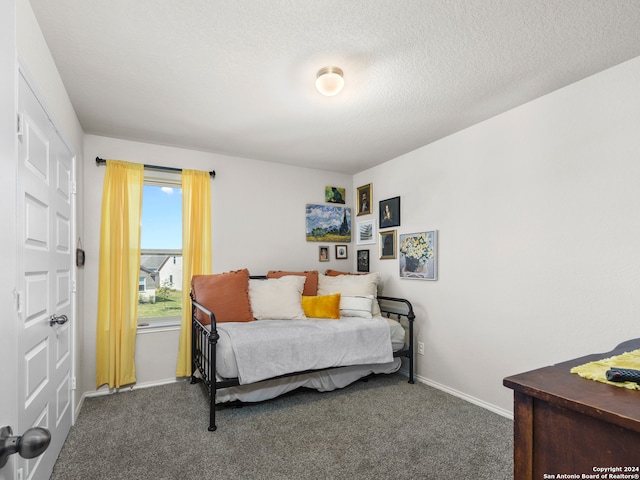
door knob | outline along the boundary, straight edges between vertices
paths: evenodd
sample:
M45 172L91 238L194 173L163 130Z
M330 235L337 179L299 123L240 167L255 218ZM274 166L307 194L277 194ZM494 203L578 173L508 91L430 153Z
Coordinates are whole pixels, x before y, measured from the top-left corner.
M29 428L22 436L13 436L12 428L9 426L5 426L0 429L0 468L4 467L8 460L9 455L17 453L24 458L29 459L34 458L42 454L49 446L51 439L51 435L48 429L40 427Z
M61 325L65 324L68 320L68 317L65 315L56 316L54 313L53 315L51 315L49 320L50 326L52 326L56 324Z

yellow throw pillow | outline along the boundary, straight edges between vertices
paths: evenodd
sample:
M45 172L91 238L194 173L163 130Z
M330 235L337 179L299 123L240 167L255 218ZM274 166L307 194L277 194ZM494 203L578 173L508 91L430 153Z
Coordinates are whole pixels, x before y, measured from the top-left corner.
M340 319L340 302L341 294L339 293L334 294L315 296L302 296L302 305L305 315L310 318L319 318Z

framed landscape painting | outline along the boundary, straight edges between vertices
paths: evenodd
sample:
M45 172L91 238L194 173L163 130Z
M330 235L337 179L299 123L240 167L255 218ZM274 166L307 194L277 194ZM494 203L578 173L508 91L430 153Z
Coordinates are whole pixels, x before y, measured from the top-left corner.
M307 241L327 242L335 242L346 243L351 241L351 209L347 207L342 207L330 205L324 205L308 204L306 207L306 237Z

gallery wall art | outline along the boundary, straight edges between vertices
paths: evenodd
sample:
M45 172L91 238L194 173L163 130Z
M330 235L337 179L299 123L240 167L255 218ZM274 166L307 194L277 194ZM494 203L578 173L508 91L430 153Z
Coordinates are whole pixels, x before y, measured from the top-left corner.
M437 280L437 234L436 230L423 232L406 234L401 234L399 240L399 251L400 255L399 268L400 278L428 280Z
M396 226L400 226L400 196L384 200L379 202L379 228L387 228Z
M342 207L330 205L306 204L306 237L307 241L327 242L338 242L342 243L351 241L351 209L347 207Z
M345 188L338 187L326 186L325 189L325 202L330 203L345 204L346 192Z
M371 214L372 212L372 183L357 188L357 216Z
M358 245L369 244L376 244L375 231L375 221L373 220L366 221L358 222L357 221L356 242Z

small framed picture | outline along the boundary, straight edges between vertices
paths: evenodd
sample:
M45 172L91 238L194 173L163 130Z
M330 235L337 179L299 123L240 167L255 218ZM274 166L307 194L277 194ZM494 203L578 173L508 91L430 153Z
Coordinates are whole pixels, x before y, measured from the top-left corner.
M345 188L326 186L325 189L325 202L330 203L345 204L346 193L345 192Z
M319 261L322 262L328 262L329 260L329 247L327 246L320 246L319 249Z
M380 201L379 204L379 226L381 229L391 227L400 226L400 196Z
M375 231L375 220L370 220L357 223L356 242L358 245L371 244L376 244Z
M348 257L347 249L347 245L336 245L335 248L335 253L336 259L347 259Z
M357 216L364 215L372 213L371 207L372 195L372 183L365 185L357 188Z
M369 273L369 250L357 250L357 272L364 272Z
M391 231L379 232L380 239L380 259L396 259L396 230L392 230Z

